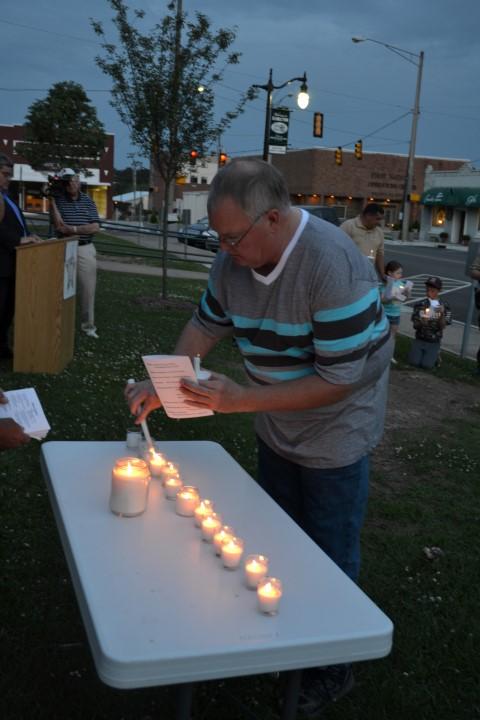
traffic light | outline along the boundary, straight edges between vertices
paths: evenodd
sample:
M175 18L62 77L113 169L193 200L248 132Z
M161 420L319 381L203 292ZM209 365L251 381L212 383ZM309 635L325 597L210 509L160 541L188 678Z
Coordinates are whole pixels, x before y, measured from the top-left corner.
M319 112L315 112L313 118L313 137L323 137L323 113Z
M219 167L223 167L227 162L228 158L228 156L226 153L222 152L219 153L218 161L218 165Z
M340 166L341 164L342 166L343 159L343 155L342 148L339 146L335 151L335 163Z
M198 151L192 149L189 154L190 162L191 165L194 166L196 165L196 161L199 155Z
M354 149L355 158L359 160L362 160L363 156L363 147L362 140L358 140L355 144Z

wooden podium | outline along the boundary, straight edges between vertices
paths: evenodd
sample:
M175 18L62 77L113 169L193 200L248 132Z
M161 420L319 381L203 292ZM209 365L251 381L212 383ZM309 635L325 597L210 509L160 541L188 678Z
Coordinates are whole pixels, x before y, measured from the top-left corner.
M70 237L67 241L63 239L52 239L37 244L19 245L16 250L16 282L14 336L14 351L13 368L14 372L30 373L34 372L59 373L73 358L75 322L75 294L64 300L65 251L67 242L71 242Z

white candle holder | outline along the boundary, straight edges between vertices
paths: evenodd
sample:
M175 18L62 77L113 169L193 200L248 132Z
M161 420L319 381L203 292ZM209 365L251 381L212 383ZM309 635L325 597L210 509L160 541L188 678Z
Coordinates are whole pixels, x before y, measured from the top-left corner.
M282 584L279 579L272 577L266 577L258 583L257 592L258 605L260 612L269 615L275 615L278 611L279 604L283 593Z
M211 512L202 519L201 525L202 535L202 539L207 542L213 542L214 534L219 531L222 526L222 520L220 515L214 512Z
M169 500L175 500L178 492L183 488L183 483L179 476L172 476L167 479L163 481L164 495Z
M137 428L127 429L126 438L126 447L133 450L138 450L140 445L141 439L141 432Z
M173 463L169 461L166 461L162 468L162 474L165 482L169 477L179 476L180 475L178 467Z
M115 514L126 517L134 517L143 513L147 507L148 491L150 477L147 463L144 461L135 457L125 457L117 460L112 470L112 479L110 501L110 509Z
M200 501L198 490L195 486L185 486L176 494L176 511L179 516L190 517L194 515L195 508L196 508Z
M248 589L256 590L260 582L267 576L269 563L268 558L262 555L254 554L247 556L244 566L245 578L245 582Z
M197 527L201 527L202 521L206 516L211 514L215 511L214 504L211 500L207 499L201 499L200 504L196 507L194 515L195 519L195 524Z
M167 462L163 455L151 447L145 454L145 459L149 466L150 470L151 476L155 478L164 478L164 470L167 464Z
M223 543L228 541L235 536L235 530L230 526L224 525L215 533L213 539L213 543L216 555L221 556L221 547Z
M229 540L225 542L221 545L221 556L223 564L226 569L233 570L237 569L240 563L243 554L244 546L244 541L241 539L234 536Z

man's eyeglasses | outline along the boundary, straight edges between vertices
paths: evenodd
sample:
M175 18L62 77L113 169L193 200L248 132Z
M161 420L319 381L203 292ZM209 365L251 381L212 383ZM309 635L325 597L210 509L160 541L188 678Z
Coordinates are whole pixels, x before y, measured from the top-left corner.
M228 247L233 248L239 245L242 240L249 234L252 229L256 224L268 211L263 211L256 217L244 233L239 236L235 237L231 237L219 236L219 243L222 243Z

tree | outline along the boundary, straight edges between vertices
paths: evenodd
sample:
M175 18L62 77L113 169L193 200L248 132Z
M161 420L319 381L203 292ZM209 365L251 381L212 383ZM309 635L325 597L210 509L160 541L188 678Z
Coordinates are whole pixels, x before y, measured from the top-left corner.
M175 0L167 4L167 14L150 31L143 33L138 29L145 15L144 10L135 10L136 25L129 23L129 9L123 0L107 0L114 12L113 22L119 35L119 46L106 42L102 23L91 20L94 30L103 40L104 57L96 57L97 64L113 82L111 103L130 130L132 142L162 177L164 185L163 220L163 271L162 296L167 297L168 212L171 185L189 160L191 150L195 148L202 156L218 141L221 134L242 111L246 102L256 96L252 88L242 95L236 107L219 120L215 120L215 101L214 86L223 78L223 69L218 69L219 60L223 60L224 66L239 63L239 54L229 50L235 39L235 31L227 29L212 30L209 19L202 13L196 12L194 21L189 21L182 10L182 0Z
M74 82L67 81L54 84L45 99L35 101L30 107L26 116L24 142L19 145L19 151L29 162L34 169L56 171L65 166L72 167L77 170L87 170L87 165L92 167L92 158L99 158L103 152L106 140L104 126L98 118L95 110L81 85Z

